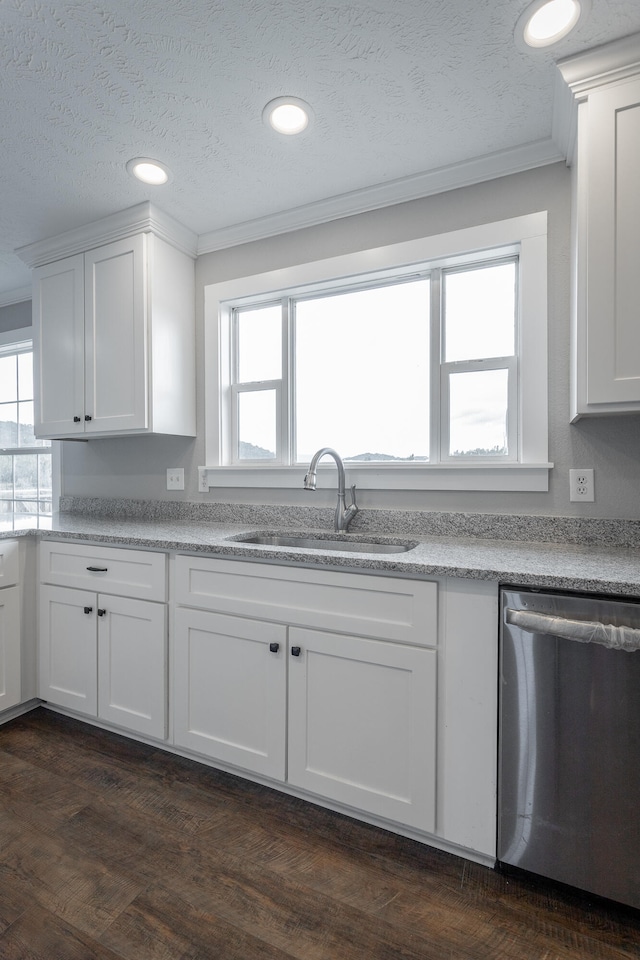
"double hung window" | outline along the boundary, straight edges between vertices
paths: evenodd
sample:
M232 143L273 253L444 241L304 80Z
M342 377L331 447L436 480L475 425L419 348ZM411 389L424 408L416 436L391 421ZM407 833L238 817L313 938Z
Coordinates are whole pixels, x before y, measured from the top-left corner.
M50 526L52 510L52 455L50 441L35 439L34 432L33 370L31 341L0 346L0 530Z
M467 458L515 459L517 450L517 257L496 257L480 264L450 269L420 265L408 275L356 278L345 285L328 284L313 293L286 293L276 301L232 305L232 375L229 387L231 413L229 463L238 464L261 461L283 464L306 463L329 435L346 462L425 463Z
M209 288L215 314L208 313L207 465L240 472L255 469L279 471L306 464L320 446L334 446L351 470L375 471L377 486L472 489L542 489L540 476L546 464L546 234L544 214L514 221L372 251L282 271L291 282L274 287L276 276L267 274ZM509 468L540 467L539 478L504 482ZM422 252L428 256L407 260L407 254Z

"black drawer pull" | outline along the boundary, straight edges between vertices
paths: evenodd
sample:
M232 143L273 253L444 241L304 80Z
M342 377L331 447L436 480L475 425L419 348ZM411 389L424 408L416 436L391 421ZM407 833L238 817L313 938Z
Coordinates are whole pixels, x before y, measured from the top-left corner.
M97 613L99 617L104 617L106 614L106 609L104 609L98 608Z
M299 646L292 646L291 649L291 655L295 657L299 657L301 653L301 647Z
M89 566L86 569L91 572L108 572L108 568L105 567Z
M92 612L93 608L90 606L84 606L84 612L85 614L89 614Z
M279 651L279 646L280 646L278 642L271 642L269 646L269 648L270 652L274 653L278 653Z

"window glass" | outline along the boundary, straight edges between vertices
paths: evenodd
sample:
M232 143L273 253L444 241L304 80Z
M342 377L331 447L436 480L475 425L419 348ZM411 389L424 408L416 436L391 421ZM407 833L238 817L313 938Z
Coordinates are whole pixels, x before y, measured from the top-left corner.
M513 355L515 350L516 270L514 261L495 265L444 273L444 360L450 362Z
M19 412L18 446L23 447L30 447L38 445L34 433L34 405L32 400L19 402Z
M255 309L238 310L236 316L238 343L238 382L242 383L280 379L282 372L282 307L278 305Z
M0 395L4 399L0 403L0 529L4 530L51 525L52 503L52 465L49 441L37 440L34 435L33 371L31 350L6 348L0 359Z
M19 401L33 400L33 362L31 352L23 353L17 355L18 372L18 385L17 396Z
M0 405L0 449L5 448L18 447L18 426L17 422L18 408L17 403L9 403L5 402Z
M238 394L238 460L273 460L276 456L276 390L262 390L253 392L242 392Z
M0 454L0 499L5 500L13 498L13 457L10 455L4 455Z
M295 401L297 462L307 462L317 449L328 442L341 451L344 460L376 461L429 459L429 279L424 279L329 296L297 301L295 317Z
M0 356L0 404L17 399L17 367L15 354L7 356Z
M449 380L450 427L449 440L449 456L505 456L509 453L507 439L508 389L508 370L498 369L478 372L453 373Z

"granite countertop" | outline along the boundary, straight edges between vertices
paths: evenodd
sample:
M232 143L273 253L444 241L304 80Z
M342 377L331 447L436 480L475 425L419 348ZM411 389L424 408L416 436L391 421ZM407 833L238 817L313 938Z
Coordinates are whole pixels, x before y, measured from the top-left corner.
M395 538L416 543L415 548L400 554L377 554L241 544L230 539L246 533L278 530L289 535L297 533L331 536L331 527L288 527L271 523L214 522L198 520L101 517L84 514L62 513L53 517L51 529L6 531L0 534L0 539L37 535L45 539L69 539L149 549L207 554L211 556L253 561L287 563L331 569L343 569L422 578L446 576L495 581L502 583L640 597L640 550L637 546L596 543L562 543L538 541L530 539L492 539L486 536L450 536L394 531ZM386 539L385 535L368 528L348 535L350 540Z

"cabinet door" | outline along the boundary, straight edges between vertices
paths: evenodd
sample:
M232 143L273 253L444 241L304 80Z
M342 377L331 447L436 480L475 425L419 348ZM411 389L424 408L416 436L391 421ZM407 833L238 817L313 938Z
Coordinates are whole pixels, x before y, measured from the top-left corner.
M21 699L21 645L19 603L19 589L18 586L0 590L0 712L19 703Z
M19 546L18 541L12 540L0 541L0 588L16 585L19 580Z
M73 436L84 433L84 260L81 254L35 269L33 275L34 388L35 412L35 433L37 437Z
M66 588L42 585L40 589L40 616L39 695L43 700L93 716L97 716L97 643L96 639L97 597L95 593Z
M583 246L587 320L586 335L586 400L588 404L634 404L633 409L640 409L640 324L637 319L640 299L640 191L638 184L638 158L640 154L640 79L621 84L608 86L589 95L587 111L581 113L579 122L587 124L587 133L579 138L578 177L579 190L583 190L586 182L586 241Z
M336 635L292 627L289 632L289 735L288 780L292 784L364 811L433 833L435 822L436 701L436 651L345 635Z
M166 738L167 698L167 636L165 604L112 596L99 595L97 605L98 635L98 717L143 734L161 739Z
M86 414L90 419L85 422L85 433L136 431L146 429L148 425L147 399L148 395L147 345L147 300L146 237L141 234L100 247L84 255L85 288Z
M286 626L182 608L177 608L175 619L174 683L175 743L208 756L283 781L285 774L286 698Z

